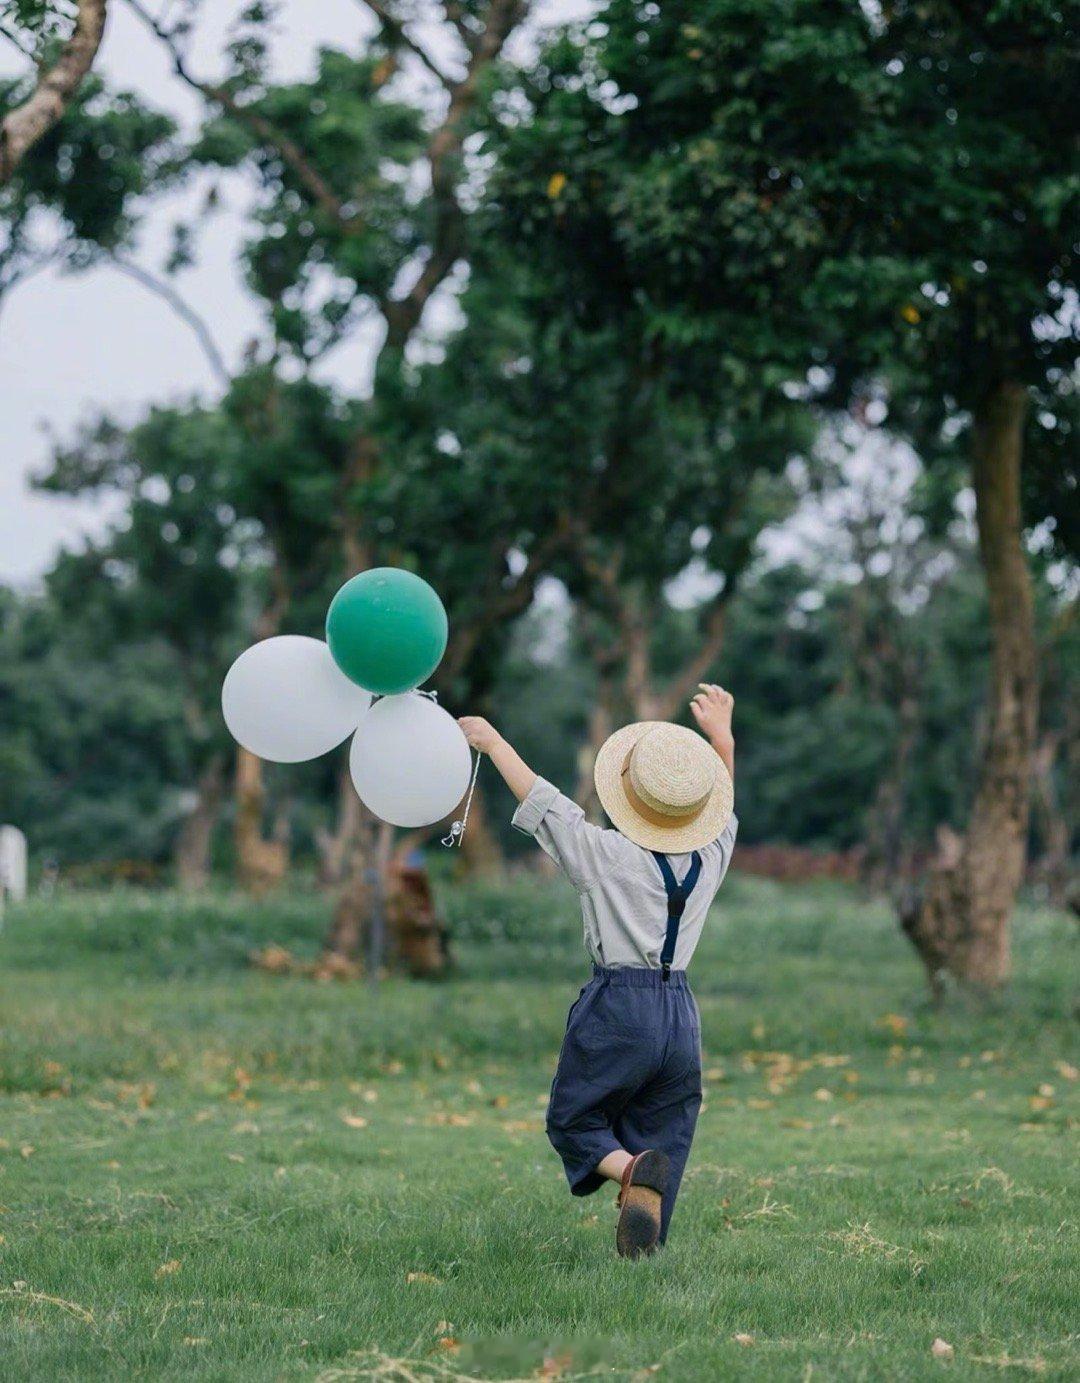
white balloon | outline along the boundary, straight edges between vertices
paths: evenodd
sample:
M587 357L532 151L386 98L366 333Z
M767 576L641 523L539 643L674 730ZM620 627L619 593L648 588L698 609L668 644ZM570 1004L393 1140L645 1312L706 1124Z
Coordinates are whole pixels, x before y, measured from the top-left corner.
M449 714L426 696L411 692L377 700L354 736L350 752L350 769L355 787L363 803L379 818L393 825L414 828L432 824L449 815L465 796L471 776L471 751L459 726Z
M243 746L262 759L283 763L298 762L318 757L340 744L360 723L371 704L371 694L348 679L336 665L325 642L305 636L287 635L269 638L247 649L232 665L222 687L222 711L231 734Z

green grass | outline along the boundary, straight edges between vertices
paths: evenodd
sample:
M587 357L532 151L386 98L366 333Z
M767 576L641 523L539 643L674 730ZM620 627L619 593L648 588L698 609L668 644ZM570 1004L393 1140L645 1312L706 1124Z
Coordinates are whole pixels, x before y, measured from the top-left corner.
M707 1102L667 1252L637 1265L614 1258L612 1195L572 1201L542 1131L543 1105L567 1008L585 972L573 895L553 883L447 888L460 970L444 983L325 984L250 971L246 952L272 940L314 954L329 905L314 893L255 904L226 893L191 899L129 892L56 896L9 911L0 940L0 1377L210 1379L598 1376L643 1379L1076 1377L1080 1373L1076 1149L1076 925L1063 915L1025 909L1016 922L1017 980L1006 1002L990 1011L926 1009L918 967L883 909L833 885L791 889L734 877L724 889L693 969L706 1046ZM951 1362L930 1355L936 1336L954 1346Z

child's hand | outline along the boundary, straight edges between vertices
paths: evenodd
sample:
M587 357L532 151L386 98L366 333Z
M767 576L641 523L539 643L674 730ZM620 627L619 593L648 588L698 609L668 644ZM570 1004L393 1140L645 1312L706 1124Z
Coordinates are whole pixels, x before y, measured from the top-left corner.
M734 697L720 686L712 684L699 684L701 689L690 702L690 707L699 727L715 747L726 747L733 743L732 721L734 705Z
M501 737L492 725L485 718L476 716L466 716L459 718L458 723L465 735L471 747L483 753L491 754L492 750L499 741Z

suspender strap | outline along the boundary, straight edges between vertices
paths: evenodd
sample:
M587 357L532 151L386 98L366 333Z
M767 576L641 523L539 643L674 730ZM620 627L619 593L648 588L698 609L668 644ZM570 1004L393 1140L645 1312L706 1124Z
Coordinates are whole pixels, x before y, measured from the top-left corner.
M665 939L660 958L663 980L668 981L674 956L681 920L686 903L698 880L702 863L700 854L694 850L688 871L681 883L677 881L667 856L661 852L652 851L660 871L667 896L667 925Z

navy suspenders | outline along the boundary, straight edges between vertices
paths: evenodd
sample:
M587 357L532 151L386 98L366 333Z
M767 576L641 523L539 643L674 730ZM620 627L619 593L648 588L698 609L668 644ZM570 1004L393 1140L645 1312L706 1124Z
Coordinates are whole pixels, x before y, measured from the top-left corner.
M681 883L677 881L667 856L659 851L651 851L661 872L667 896L667 924L665 940L660 957L663 980L668 981L676 947L680 924L686 903L698 880L701 869L701 857L697 850L693 852L690 867Z

